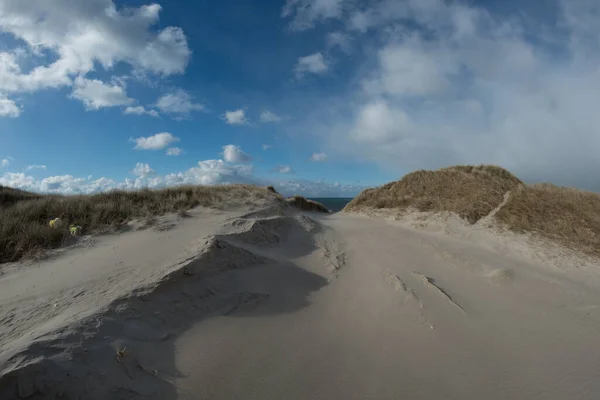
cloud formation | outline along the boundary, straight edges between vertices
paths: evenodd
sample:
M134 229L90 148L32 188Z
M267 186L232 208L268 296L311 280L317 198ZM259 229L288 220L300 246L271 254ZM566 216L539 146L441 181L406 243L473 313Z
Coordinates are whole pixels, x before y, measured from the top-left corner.
M35 169L46 170L47 168L47 166L45 165L28 165L25 169L26 172L31 171Z
M126 107L123 113L126 115L148 115L153 117L157 117L160 115L159 114L156 110L148 109L142 106L128 106L130 107Z
M223 155L225 162L232 163L246 163L252 161L252 157L248 154L242 151L241 147L234 145L231 144L223 146Z
M73 1L51 0L24 2L20 0L3 0L0 4L0 31L28 45L25 52L33 56L34 65L24 71L18 59L23 48L15 48L0 52L0 93L31 92L47 88L56 88L73 85L73 78L80 81L74 92L74 98L81 98L89 109L98 109L109 103L129 104L125 95L116 87L105 88L95 80L89 81L84 77L98 66L107 71L112 70L117 63L126 63L133 70L143 74L148 73L160 76L183 73L187 66L191 53L184 33L180 28L171 26L158 30L152 29L158 22L161 7L157 4L138 7L119 7L111 0L99 0ZM0 115L17 117L15 109L7 113L5 104L0 110ZM51 57L37 57L46 53Z
M342 6L345 0L287 0L282 11L282 17L291 17L290 29L300 31L314 27L316 21L321 21L330 18L338 17L342 15Z
M139 137L135 139L130 139L136 143L134 149L139 150L160 150L164 149L173 143L181 141L180 139L167 132L162 132L149 137Z
M184 150L178 147L171 147L173 148L168 148L166 151L166 155L169 156L178 156L182 154Z
M308 74L314 74L318 75L326 73L330 69L322 53L318 52L304 57L300 57L297 62L295 69L296 77L300 78Z
M86 110L97 110L106 107L123 106L131 104L135 101L128 97L124 88L117 84L108 84L96 79L91 80L80 77L77 77L74 82L73 89L71 97L79 100L84 103Z
M157 100L156 107L165 113L186 115L194 111L202 111L205 107L201 104L193 102L191 95L182 89L178 89L162 96Z
M281 174L291 174L295 173L291 166L287 165L278 165L271 171L276 172L277 172Z
M138 162L132 171L132 174L142 178L145 178L156 173L155 172L147 163L140 163Z
M9 99L0 93L0 117L9 117L14 118L19 117L21 113L21 109L14 101Z
M223 115L222 117L227 124L232 125L245 125L249 123L248 119L246 117L245 110L243 109L237 109L239 110L230 111L226 111Z
M260 117L260 121L264 123L278 122L282 122L282 117L268 110L264 110L261 114Z
M322 153L313 153L310 158L310 161L316 162L320 162L326 160L327 156L326 154L321 152Z

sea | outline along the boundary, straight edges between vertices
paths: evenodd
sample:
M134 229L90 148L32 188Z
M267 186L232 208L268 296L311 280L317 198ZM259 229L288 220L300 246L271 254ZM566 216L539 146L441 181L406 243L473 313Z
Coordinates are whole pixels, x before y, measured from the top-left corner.
M310 199L323 204L324 205L333 212L337 212L343 209L353 198L312 198Z

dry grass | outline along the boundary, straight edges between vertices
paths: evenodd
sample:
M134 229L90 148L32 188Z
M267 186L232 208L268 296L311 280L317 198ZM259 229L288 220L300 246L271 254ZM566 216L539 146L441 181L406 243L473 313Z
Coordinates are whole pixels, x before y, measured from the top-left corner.
M510 199L499 211L495 216L497 221L518 232L533 232L554 240L567 247L600 257L600 195L596 193L546 184L529 185L511 193Z
M408 174L399 181L386 184L381 187L364 191L347 205L344 210L349 211L359 211L363 208L395 208L404 209L413 207L421 211L454 211L467 221L474 223L494 209L502 200L505 193L522 184L520 180L507 171L498 166L483 166L458 166L432 171L421 170Z
M40 250L58 248L71 238L67 226L73 223L81 226L84 233L95 233L108 227L118 228L130 220L137 218L146 218L150 221L152 217L170 212L184 211L197 206L203 206L217 208L243 204L253 201L272 199L280 201L282 197L264 188L247 185L209 186L184 186L159 190L117 191L88 196L44 196L6 188L0 188L0 263L15 261L39 252ZM64 222L61 228L50 228L48 222L55 217L60 217Z
M378 188L366 190L346 206L345 211L360 211L367 208L391 208L405 210L413 207L421 211L447 211L454 212L473 224L488 214L501 203L506 192L511 192L507 202L495 216L495 220L511 230L522 233L531 232L553 240L569 248L600 257L600 194L556 186L549 184L526 185L508 171L496 166L457 166L433 171L418 171L407 175L399 181L390 183Z
M36 194L0 185L0 207L7 207L14 204L22 200L27 200L31 199L40 198L41 196Z
M330 213L329 209L322 204L318 202L311 200L305 198L301 196L294 196L286 199L285 198L285 202L291 206L304 211L320 212L325 213Z

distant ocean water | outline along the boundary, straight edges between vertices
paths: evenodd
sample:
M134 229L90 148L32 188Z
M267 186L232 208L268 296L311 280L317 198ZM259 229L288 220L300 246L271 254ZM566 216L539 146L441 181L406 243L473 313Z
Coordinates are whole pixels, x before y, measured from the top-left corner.
M337 212L343 209L353 198L312 198L310 199L321 203L333 212Z

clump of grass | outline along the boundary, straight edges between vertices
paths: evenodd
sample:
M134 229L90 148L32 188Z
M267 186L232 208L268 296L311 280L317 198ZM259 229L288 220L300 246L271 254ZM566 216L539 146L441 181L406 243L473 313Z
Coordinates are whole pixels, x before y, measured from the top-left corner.
M155 216L171 212L180 212L199 206L222 208L232 205L238 205L250 200L255 201L274 199L280 202L280 197L264 188L248 185L228 185L224 186L182 186L158 190L116 191L93 195L60 196L35 194L2 187L1 192L5 194L0 203L0 263L16 261L35 253L42 249L53 249L59 247L72 238L67 227L73 223L82 227L83 233L95 233L110 227L117 230L133 218L146 218L149 222ZM59 228L51 228L48 221L59 216L64 222Z
M520 180L509 172L497 166L483 165L481 166L456 166L433 171L420 170L407 175L397 182L392 182L377 188L364 191L347 205L344 210L349 211L359 211L364 208L393 208L400 209L415 208L421 211L450 211L458 214L470 223L474 223L492 211L503 199L504 193L523 184Z

